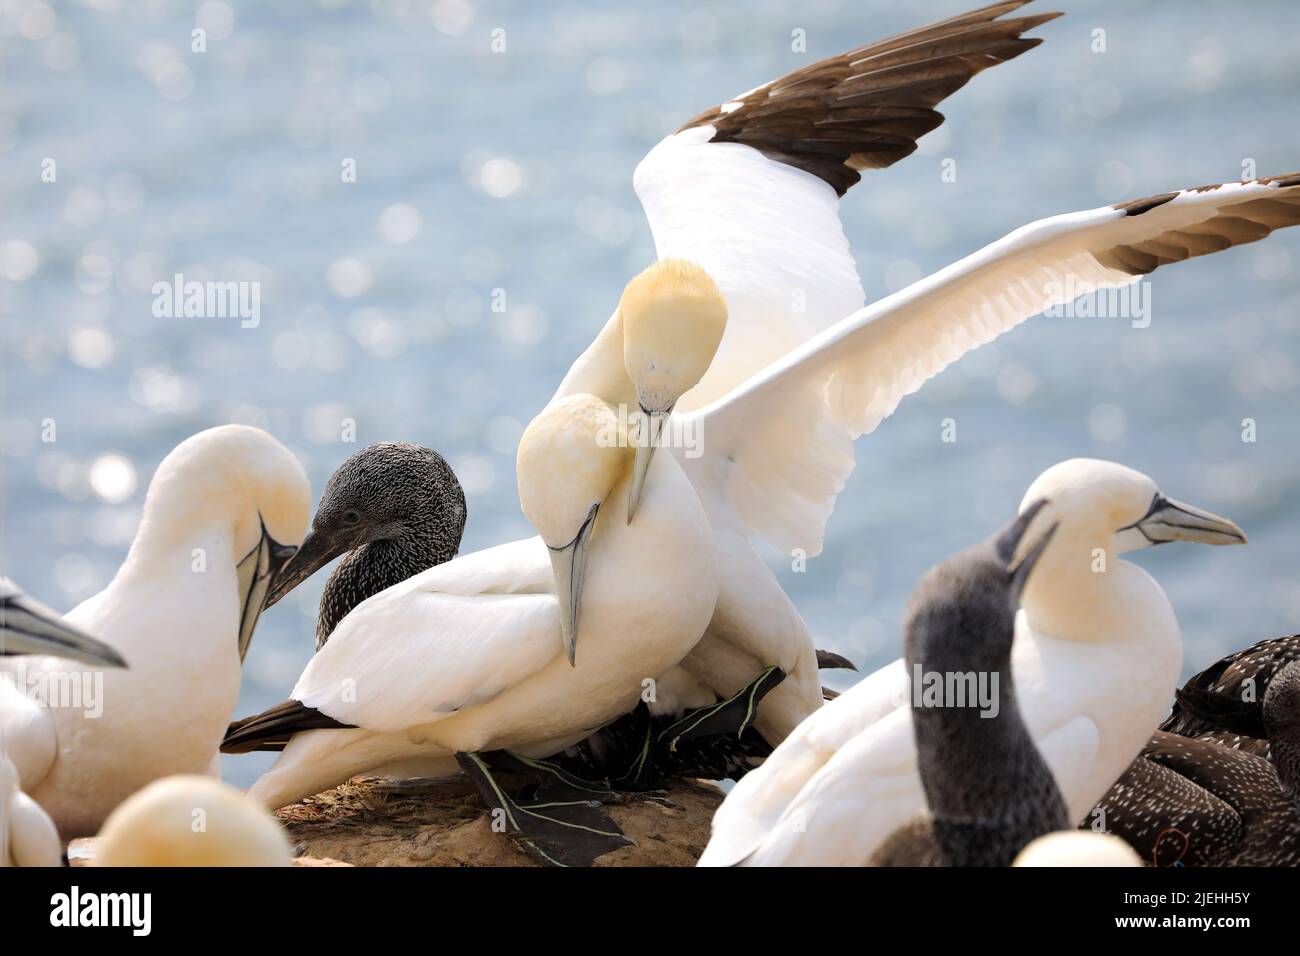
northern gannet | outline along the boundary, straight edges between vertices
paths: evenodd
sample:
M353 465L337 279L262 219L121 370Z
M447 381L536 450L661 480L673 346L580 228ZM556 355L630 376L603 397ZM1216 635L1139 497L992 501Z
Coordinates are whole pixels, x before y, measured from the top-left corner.
M563 608L562 658L576 649L577 591L583 587L581 562L574 563L579 524L564 541L548 540L547 534L460 557L407 580L362 603L340 622L333 637L308 665L286 704L239 722L222 747L236 753L300 734L250 791L273 808L332 787L354 775L412 759L424 761L422 776L457 772L452 749L406 731L430 720L430 707L464 706L472 700L490 701L529 674L553 663L549 614ZM695 385L707 369L728 320L725 302L705 273L686 263L658 263L628 284L621 313L626 340L618 345L643 359L621 375L652 376L653 386L680 395ZM650 471L667 477L658 508L681 511L659 527L642 528L640 521L609 539L607 567L601 573L612 593L624 593L604 577L618 575L617 563L642 533L651 551L626 557L630 567L645 568L646 580L677 583L642 587L615 629L639 637L631 622L647 614L656 632L681 632L693 611L691 569L699 568L701 594L716 588L717 560L708 521L675 459ZM519 741L495 744L543 757L573 744L632 708L681 657L655 670L649 659L630 654L612 673L635 672L638 691L602 721L585 723L584 708L559 704L572 696L564 689L553 705L555 720L570 728L568 735L541 734L542 720ZM545 445L533 440L537 452L525 455L522 442L518 461L521 502L541 488L554 496L578 490L549 463ZM635 457L623 423L616 414L595 451L627 458L628 484ZM621 502L600 508L603 526L619 513L626 527L627 493ZM606 400L581 393L550 403L538 421L549 421L548 412L570 408L570 399ZM330 681L355 677L355 689L330 687ZM644 567L655 548L664 567ZM684 655L704 631L703 625L681 648ZM343 724L365 729L310 733ZM689 533L677 527L690 515L697 524ZM601 665L578 660L588 676ZM445 688L443 694L423 698L429 686ZM355 703L334 699L354 691ZM621 676L605 689L622 690ZM708 599L712 617L716 594Z
M773 746L823 702L816 657L807 626L756 549L754 538L813 557L820 552L825 521L852 462L851 438L843 438L839 417L856 413L842 404L837 371L820 364L799 378L800 402L761 401L746 405L747 421L717 424L727 448L714 448L713 424L699 410L744 390L741 385L862 306L866 299L839 218L838 201L866 169L886 168L915 150L917 139L943 122L935 107L981 71L1017 57L1042 41L1021 35L1059 13L1000 19L1029 0L1010 0L916 29L812 64L706 110L656 145L636 167L632 183L646 213L660 260L681 259L702 266L722 291L731 316L714 360L699 384L678 399L646 382L634 388L627 374L636 355L624 348L621 308L572 367L555 396L591 391L620 408L643 413L650 440L639 440L632 503L661 431L668 428L674 453L701 495L717 539L721 584L717 613L707 633L671 680L660 681L659 712L675 713L735 696L775 665L787 676L760 704L756 728ZM535 546L522 541L516 561L538 561ZM788 442L793 453L767 456ZM681 438L709 436L699 444Z
M62 845L54 823L39 805L22 791L17 771L9 756L8 745L10 732L20 737L23 728L8 721L8 717L27 710L21 699L27 687L20 689L9 674L0 674L0 866L56 866L60 865ZM95 666L123 667L126 663L115 650L66 623L57 613L24 594L11 580L0 576L0 656L48 655Z
M151 781L168 774L209 772L239 692L241 663L276 572L292 554L305 533L311 500L306 474L298 460L265 431L242 426L225 426L206 430L182 442L160 464L147 492L141 524L125 561L108 587L66 614L65 621L108 642L130 662L130 670L68 672L67 664L49 657L0 659L0 685L6 676L23 681L29 692L8 694L0 702L0 724L6 728L6 746L24 790L53 818L65 840L93 834L119 802ZM97 715L61 699L71 677L76 685L89 685L103 710Z
M1245 536L1233 522L1165 497L1149 477L1116 463L1075 458L1051 467L1031 484L1021 508L1047 498L1034 522L1060 524L1023 593L1023 609L1017 618L1012 663L1023 718L1064 795L1070 819L1080 820L1139 753L1174 690L1182 657L1178 622L1162 589L1145 571L1118 556L1159 543L1181 540L1212 544L1244 544ZM894 829L926 809L910 726L907 674L900 660L872 674L810 717L758 768L736 784L714 817L712 837L700 865L855 865L868 858Z
M356 773L406 757L458 756L482 789L496 786L479 754L500 749L531 757L556 753L633 708L649 682L672 667L698 640L713 613L717 590L714 550L707 518L672 456L657 458L641 503L642 519L629 526L625 513L634 455L621 435L619 417L609 405L591 395L574 395L549 406L524 430L517 457L522 509L545 543L552 561L543 578L509 580L492 548L439 565L365 601L340 622L330 640L310 661L286 705L244 723L227 746L297 731L275 764L248 792L267 807L276 807L340 783ZM546 851L525 839L525 848L547 860ZM510 832L528 834L526 822Z
M1014 867L1141 867L1142 861L1129 845L1119 838L1108 834L1085 831L1060 831L1036 839L1021 852L1013 863Z
M593 391L617 405L640 406L674 437L670 444L709 514L718 545L722 577L717 617L683 666L704 690L729 697L772 664L789 675L760 705L758 729L774 743L821 704L807 627L753 547L757 539L808 558L820 553L829 516L854 464L853 442L893 413L901 400L963 355L1042 312L1096 291L1131 285L1158 267L1263 238L1273 229L1300 223L1300 173L1172 192L1040 220L863 309L865 298L838 214L838 199L864 169L888 165L914 150L916 139L941 123L936 104L981 69L1020 55L1040 41L1020 35L1056 14L997 20L1023 3L994 5L814 64L708 110L654 147L637 167L633 183L647 215L659 257L694 261L711 275L728 301L731 318L709 374L671 408L630 388L613 358L620 354L618 311L559 388ZM708 435L697 449L681 437Z
M1024 587L1056 528L1049 527L1023 549L1019 545L1045 500L1029 505L1011 524L986 541L948 559L929 571L910 597L904 623L904 654L918 767L928 812L893 831L869 861L875 866L1008 866L1032 840L1070 826L1061 792L1020 715L1011 663L1016 617Z
M1256 696L1253 687L1245 694L1195 687L1197 677L1177 693L1182 717L1216 729L1196 738L1157 730L1128 769L1088 816L1131 844L1147 862L1157 866L1300 866L1300 663L1297 659L1278 668ZM1230 733L1236 742L1218 740Z
M456 475L444 459L431 448L404 442L375 443L353 454L330 475L302 546L284 567L265 603L268 608L325 564L347 553L329 577L320 600L316 626L316 648L322 647L340 620L362 601L392 585L457 556L467 517L465 496Z
M97 839L90 865L98 867L279 867L292 865L291 851L285 832L267 811L234 788L206 776L176 775L156 780L129 797L110 814Z

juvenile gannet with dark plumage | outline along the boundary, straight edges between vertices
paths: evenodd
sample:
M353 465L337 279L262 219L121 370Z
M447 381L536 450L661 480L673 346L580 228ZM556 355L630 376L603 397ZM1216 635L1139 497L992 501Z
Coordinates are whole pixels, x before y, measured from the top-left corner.
M466 498L454 471L435 450L406 442L384 442L371 445L352 455L332 473L324 489L310 529L297 553L284 567L266 601L269 608L324 565L340 555L347 554L330 575L320 599L316 628L316 649L322 647L340 620L362 601L422 571L456 557L467 520Z
M1059 785L1071 819L1080 820L1138 754L1175 687L1181 659L1180 627L1163 591L1145 571L1118 556L1153 544L1181 540L1212 544L1243 544L1246 536L1231 521L1165 497L1150 478L1116 463L1077 458L1049 468L1028 488L1023 507L1047 498L1035 522L1060 524L1025 589L1011 658L1023 718ZM910 726L907 673L899 660L864 679L804 722L764 763L738 783L718 810L701 865L855 865L869 858L892 831L926 809Z
M8 752L9 734L14 733L17 747L21 745L22 728L3 719L27 710L21 700L27 688L10 679L16 675L0 673L0 866L59 866L62 846L54 823L40 806L22 791L18 774ZM126 664L116 651L65 622L59 614L26 595L10 580L0 576L0 656L49 655L94 666L121 667Z
M1010 662L1021 593L1056 526L1049 527L1023 551L1019 544L1045 500L1030 505L1010 525L986 541L948 559L929 571L910 597L904 623L904 661L911 691L910 703L918 766L929 812L891 833L869 861L875 866L1008 866L1031 840L1070 826L1059 787L1021 718ZM932 698L925 685L932 676L943 682L966 677L985 682L985 691L956 701L945 694Z
M64 839L93 834L116 805L148 782L173 773L204 773L211 769L239 692L241 663L275 575L303 538L310 510L310 492L303 466L274 438L260 429L232 425L209 429L182 442L162 461L150 484L139 529L123 565L106 588L65 615L66 622L111 644L130 662L130 669L104 671L98 696L104 706L97 718L70 706L43 706L53 689L66 686L67 663L49 657L0 659L0 680L20 667L34 694L8 694L0 703L0 724L6 728L6 746L24 790L51 815Z
M1190 678L1179 693L1169 715L1160 726L1159 730L1184 736L1209 739L1266 758L1269 754L1268 738L1263 734L1247 735L1232 729L1216 717L1218 710L1196 709L1185 704L1186 699L1211 694L1220 699L1231 698L1247 703L1262 701L1269 685L1276 674L1293 662L1300 661L1300 633L1260 641L1225 657Z
M1216 680L1199 673L1178 694L1178 717L1185 723L1198 725L1204 731L1195 737L1157 730L1134 762L1088 816L1135 847L1145 861L1157 866L1300 866L1300 659L1280 664L1259 687L1236 685L1222 675L1246 661L1276 660L1286 648L1275 648L1271 654L1258 645L1215 664ZM1206 689L1204 683L1218 683L1226 689Z

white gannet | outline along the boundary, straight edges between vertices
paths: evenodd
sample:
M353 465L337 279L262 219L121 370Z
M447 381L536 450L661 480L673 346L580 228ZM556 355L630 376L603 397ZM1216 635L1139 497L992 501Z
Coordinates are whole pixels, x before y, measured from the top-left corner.
M869 863L878 866L1008 866L1032 840L1070 826L1061 792L1020 715L1011 663L1016 617L1023 589L1056 528L1052 525L1024 550L1019 546L1035 516L1047 502L1040 500L1022 511L1015 521L986 541L949 558L927 572L910 597L904 621L904 659L917 761L927 812L895 830L876 851Z
M621 307L568 373L555 397L585 391L646 415L655 436L673 413L690 412L740 390L742 383L863 305L865 297L838 213L838 200L860 177L860 170L885 168L914 151L917 139L943 122L935 107L981 71L1017 57L1042 42L1021 34L1060 15L1053 13L999 20L1029 0L1011 0L915 29L812 64L704 111L654 147L637 166L633 179L661 260L682 259L703 266L727 300L731 319L716 356L700 383L678 399L652 386L633 388L627 376L636 357L623 346ZM774 665L786 676L760 703L756 728L773 745L823 702L815 652L808 628L755 548L753 538L816 556L833 495L843 484L845 441L826 449L827 432L837 432L836 405L823 370L814 370L805 386L828 399L818 408L760 409L743 426L774 447L793 437L796 453L771 461L761 487L754 487L754 471L713 450L713 424L672 428L675 435L699 435L701 443L673 441L672 448L700 493L716 534L721 582L717 613L708 631L671 680L661 681L658 710L670 713L734 696ZM654 445L639 444L632 508ZM810 494L820 499L812 507L798 499ZM535 553L516 556L518 561L538 561Z
M1138 754L1173 693L1180 667L1181 643L1177 620L1162 589L1145 571L1118 556L1154 544L1179 540L1216 544L1244 543L1246 537L1233 522L1164 497L1149 477L1121 465L1090 459L1074 459L1049 468L1030 486L1021 508L1045 498L1048 502L1034 521L1059 524L1025 588L1011 661L1024 720L1064 795L1070 819L1079 821ZM926 810L910 726L907 673L899 660L864 679L806 720L765 762L736 785L717 812L701 865L855 865L867 859L895 828Z
M574 366L557 394L587 389L616 404L637 404L676 435L706 436L696 447L677 439L670 443L714 525L722 575L716 619L683 666L704 690L729 697L772 664L789 675L760 704L758 729L774 743L821 703L809 630L753 547L756 540L811 557L821 552L828 516L854 465L853 442L891 414L902 399L965 354L1039 313L1093 291L1130 285L1160 266L1261 239L1273 229L1300 223L1300 173L1175 192L1040 220L863 309L863 290L838 216L838 196L859 179L859 169L886 166L915 149L915 139L942 122L933 106L982 69L1018 55L1040 42L1020 35L1057 14L997 20L1023 3L1009 1L904 34L799 70L707 111L655 146L636 169L634 184L651 226L659 257L688 259L708 271L728 302L731 319L705 380L671 406L629 387L616 359L621 356L619 311Z
M662 257L685 256L705 268L727 300L731 318L703 382L673 400L632 382L622 305L571 369L555 397L581 391L662 420L675 409L669 428L704 440L668 442L699 495L714 532L720 577L719 601L710 629L682 665L684 680L660 681L658 706L669 711L732 696L774 664L788 675L760 704L757 728L774 743L822 704L815 655L808 629L755 548L755 538L789 551L819 554L834 500L853 467L853 441L891 414L902 398L966 353L1042 311L1096 289L1126 286L1160 265L1250 242L1300 220L1300 174L1194 189L1041 220L862 310L863 293L838 216L838 193L858 179L858 168L889 165L943 119L932 107L976 72L1037 45L1019 33L1049 17L995 20L1023 4L1009 1L821 62L708 111L656 146L638 167L634 181ZM535 538L493 548L501 587L518 580L545 582L549 566L543 544ZM844 140L829 142L818 133L830 124Z
M291 849L285 832L267 811L236 789L206 776L174 775L154 781L126 799L109 815L96 841L91 863L95 867L226 867L231 866L280 867L292 865Z
M241 663L275 573L292 554L305 533L311 500L306 474L297 459L265 431L242 426L224 426L204 431L184 441L163 460L150 484L139 529L123 565L107 587L66 614L65 621L108 642L130 662L130 670L68 672L68 664L50 657L0 659L0 685L18 681L24 686L0 699L0 725L6 728L6 747L24 789L53 818L65 840L93 834L116 805L150 781L169 774L209 772L238 696ZM72 685L92 692L101 712L89 710L89 697L71 705L64 692Z
M1107 834L1088 831L1060 831L1040 837L1028 845L1017 857L1012 866L1017 867L1140 867L1143 863L1132 848L1120 838Z
M555 753L633 708L647 684L673 666L698 640L713 613L717 590L714 550L707 518L672 456L655 460L641 506L643 520L628 525L626 508L633 458L613 408L591 395L574 395L547 407L523 432L517 457L522 509L549 549L550 566L542 577L506 579L493 548L436 566L365 601L339 623L328 643L311 659L286 705L244 722L226 747L296 731L279 758L248 792L267 807L277 807L342 782L357 773L399 758L468 755L504 749L535 757Z
M21 790L17 771L8 754L9 733L14 732L16 741L24 729L6 718L27 709L22 701L23 690L6 674L0 674L0 866L59 866L62 845L53 822L39 805ZM11 580L0 576L0 656L49 655L86 664L109 667L122 667L126 664L116 651L66 623L57 613L24 594Z

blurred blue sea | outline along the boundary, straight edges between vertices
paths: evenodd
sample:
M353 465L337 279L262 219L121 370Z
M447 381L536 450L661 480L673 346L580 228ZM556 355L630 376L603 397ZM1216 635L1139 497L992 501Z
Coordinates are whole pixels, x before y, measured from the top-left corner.
M104 586L127 551L150 474L169 449L194 431L231 420L266 426L306 462L316 492L335 466L364 443L394 438L431 444L454 463L470 499L465 551L532 534L518 507L512 462L517 435L611 312L624 282L653 258L653 245L629 182L636 162L662 136L703 109L814 59L979 5L977 0L901 4L845 0L613 3L88 0L83 3L0 1L0 465L4 499L0 566L46 602L65 609ZM858 469L840 497L823 554L797 575L779 555L772 561L819 640L870 669L897 656L900 608L924 569L1000 525L1042 468L1077 454L1112 458L1149 472L1170 494L1234 517L1251 535L1249 548L1169 547L1137 557L1168 590L1184 628L1187 672L1247 643L1300 629L1300 230L1155 274L1150 328L1119 319L1036 319L943 373L858 446ZM1300 9L1285 0L1170 2L1038 2L1032 8L1069 11L1038 31L1044 46L979 77L941 107L949 121L895 168L866 174L841 207L869 298L876 298L1042 216L1219 180L1300 169ZM246 666L241 715L282 700L309 656L322 575L264 616ZM261 320L154 318L151 285L179 271L188 279L261 280ZM245 786L270 762L261 756L225 759L226 778ZM356 419L358 445L340 443L341 419ZM940 442L940 421L955 418L958 442ZM207 52L190 52L195 24L207 30ZM1258 442L1241 442L1242 419L1257 421ZM940 181L943 159L957 160L957 182ZM507 312L489 310L493 289L506 290ZM806 30L807 53L791 51L792 30ZM339 178L346 158L356 160L356 183ZM43 160L56 161L57 181L42 182ZM55 421L57 442L42 442L43 420ZM1092 52L1096 29L1105 30L1106 52Z

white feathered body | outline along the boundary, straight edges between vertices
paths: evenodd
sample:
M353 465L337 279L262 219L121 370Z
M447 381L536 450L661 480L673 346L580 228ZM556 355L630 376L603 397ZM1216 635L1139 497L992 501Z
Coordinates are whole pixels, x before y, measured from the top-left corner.
M898 827L927 810L918 770L909 707L910 683L901 659L873 673L804 722L762 765L739 782L714 818L712 838L700 865L863 865L879 844ZM1024 719L1058 781L1072 817L1081 821L1132 761L1168 706L1181 666L1181 646L1176 618L1162 590L1141 568L1117 561L1108 574L1114 598L1095 610L1093 640L1068 640L1033 631L1023 610L1018 616L1012 666Z

